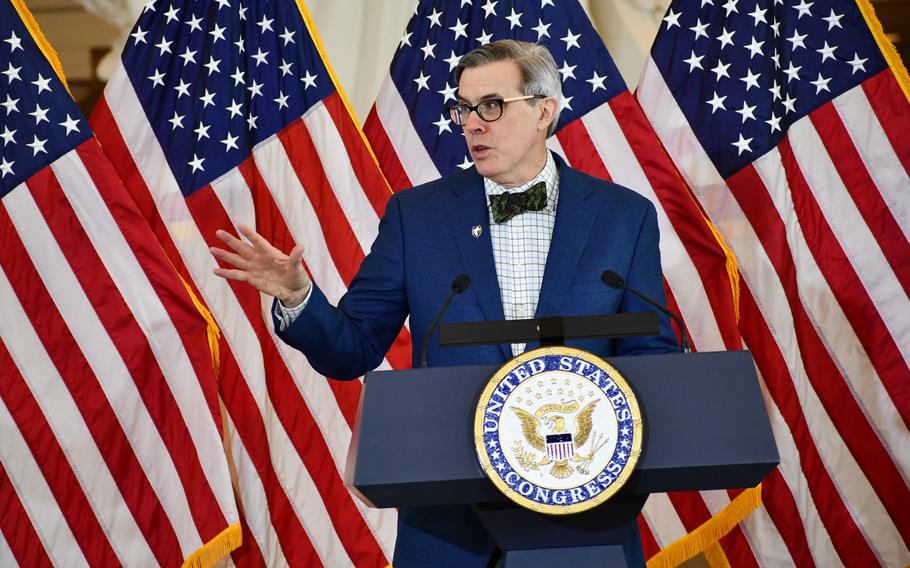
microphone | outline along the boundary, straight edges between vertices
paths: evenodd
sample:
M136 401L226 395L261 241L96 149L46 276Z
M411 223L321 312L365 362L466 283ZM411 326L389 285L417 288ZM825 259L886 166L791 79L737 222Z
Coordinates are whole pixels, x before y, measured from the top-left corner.
M628 286L620 275L611 270L607 270L602 273L601 280L608 286L615 289L623 289L629 291L657 309L675 321L681 332L681 351L684 353L691 353L690 347L686 331L680 317L676 314L646 295L635 289Z
M439 325L441 319L447 310L451 302L455 296L467 290L470 285L470 278L465 274L459 274L453 281L451 285L451 291L442 307L428 329L424 337L421 353L420 368L427 368L427 356L430 338Z

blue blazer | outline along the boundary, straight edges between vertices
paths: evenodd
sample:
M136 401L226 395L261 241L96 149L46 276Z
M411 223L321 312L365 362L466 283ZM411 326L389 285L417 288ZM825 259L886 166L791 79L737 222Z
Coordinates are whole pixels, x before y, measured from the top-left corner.
M315 370L329 378L353 379L378 366L408 316L413 345L412 365L418 365L421 340L449 292L453 278L464 272L472 280L468 290L454 299L443 323L504 319L489 229L490 221L482 177L472 168L391 196L373 246L336 309L315 285L308 304L299 317L278 336L304 353ZM665 302L658 244L659 236L654 205L630 189L577 172L555 155L560 177L556 219L535 317L601 314L653 310L636 296L608 288L599 278L606 268L619 273L629 285L661 302ZM401 509L394 564L398 568L410 566L485 566L494 546L467 506ZM668 320L662 317L660 336L573 341L569 344L603 356L672 352L679 349ZM429 345L428 364L433 367L504 362L512 357L510 345L440 348L436 336ZM476 226L482 227L480 237L474 237Z

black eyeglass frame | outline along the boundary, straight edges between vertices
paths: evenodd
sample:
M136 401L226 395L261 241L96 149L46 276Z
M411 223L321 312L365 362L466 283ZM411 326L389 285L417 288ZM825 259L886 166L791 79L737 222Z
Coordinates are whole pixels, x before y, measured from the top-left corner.
M453 105L448 108L451 120L458 126L462 126L469 116L471 111L475 112L482 121L489 122L493 122L500 119L504 112L505 104L512 102L535 99L544 99L548 97L539 93L534 95L527 95L505 98L486 99L479 102L475 105L470 105L463 103ZM498 110L498 115L494 118L486 118L480 108L491 103L495 103ZM463 113L464 119L459 118Z

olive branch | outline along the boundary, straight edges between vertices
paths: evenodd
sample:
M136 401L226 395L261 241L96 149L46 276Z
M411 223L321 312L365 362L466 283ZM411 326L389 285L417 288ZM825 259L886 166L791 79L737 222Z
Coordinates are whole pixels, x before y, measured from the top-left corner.
M512 451L522 468L527 471L532 470L538 470L539 465L536 461L535 456L530 451L526 451L520 441L516 440L512 447Z

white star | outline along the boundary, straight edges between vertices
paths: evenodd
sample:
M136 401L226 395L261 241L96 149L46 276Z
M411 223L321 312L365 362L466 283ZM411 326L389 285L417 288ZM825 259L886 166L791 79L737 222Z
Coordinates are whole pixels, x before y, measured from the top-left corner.
M318 76L310 74L309 70L307 70L304 77L301 78L305 85L305 89L312 87L316 88L316 80Z
M291 67L293 63L294 62L286 62L283 58L282 61L282 65L278 66L281 71L283 76L291 74Z
M835 60L834 52L837 48L837 46L829 46L826 40L822 49L815 50L823 56L821 62L823 63L829 58Z
M17 104L20 99L14 99L7 93L7 99L4 103L0 103L6 108L7 117L11 112L18 112Z
M801 3L795 6L791 6L798 11L797 21L804 15L811 15L810 11L810 7L815 3L813 2L806 2L806 0L801 0Z
M759 88L758 80L761 76L758 74L754 74L749 70L747 68L747 74L739 79L746 84L746 93L753 87Z
M202 19L197 17L194 14L191 19L185 23L190 26L190 32L197 30L201 31L201 26L199 25L202 21Z
M571 100L575 97L571 96L568 96L563 98L561 102L561 109L564 109L573 110L571 106Z
M192 173L196 173L197 170L204 171L202 164L205 158L199 158L194 152L193 159L187 164L192 167Z
M47 114L49 111L49 109L44 109L40 107L40 105L36 104L36 109L32 112L27 114L34 117L36 121L36 125L41 123L42 121L49 122L47 118Z
M864 65L868 58L859 59L858 52L856 52L852 61L847 62L852 68L852 74L854 74L858 71L865 71Z
M712 115L719 109L726 110L724 105L724 101L727 97L726 96L720 97L715 90L712 100L705 101L712 106Z
M451 120L447 118L444 114L440 114L440 118L437 122L431 123L438 127L438 134L443 134L441 133L445 131L452 132L450 126Z
M719 35L717 39L721 42L721 50L728 45L735 45L732 38L736 31L729 31L724 29L722 34Z
M774 63L776 69L780 69L781 67L779 59L779 54L777 50L777 47L775 46L772 54L771 59Z
M255 96L260 95L261 97L262 93L261 90L264 85L259 83L254 79L251 85L247 88L251 93L250 97L251 101Z
M567 35L560 39L566 43L566 49L567 53L573 46L580 48L578 41L578 38L580 38L581 34L576 34L574 35L571 33L571 29L567 29Z
M278 110L288 107L287 100L289 96L280 91L278 97L272 100L278 104Z
M788 68L782 71L787 75L787 79L788 83L792 81L800 80L798 73L802 66L795 66L793 62L791 61Z
M204 65L208 70L208 74L210 77L212 73L220 72L219 67L221 60L214 60L214 56L210 56L209 61Z
M159 55L163 55L166 52L171 53L170 45L174 42L170 41L166 41L164 37L162 37L159 43L155 45L160 51Z
M667 30L671 29L673 26L680 27L679 18L682 14L682 12L676 13L670 8L667 14L662 20L667 23Z
M9 63L7 70L2 72L5 75L7 75L7 79L10 84L15 80L21 80L19 72L23 67L13 67L12 63Z
M794 98L791 98L789 93L787 93L786 97L781 101L785 108L788 113L792 113L795 112L795 104L798 100Z
M226 27L221 27L216 23L213 28L209 33L213 38L213 44L217 42L217 40L225 40L224 33L226 31Z
M238 9L239 11L239 19L242 21L246 21L246 12L247 8L245 6L241 5L240 5ZM220 11L220 6L219 9Z
M164 86L163 78L166 76L160 72L160 71L156 69L154 74L147 78L153 82L153 88L157 86Z
M520 19L523 13L516 13L513 6L511 11L511 15L505 18L510 21L510 30L516 27L522 27L521 22L520 24Z
M767 21L765 17L765 13L767 12L767 9L759 9L759 5L757 3L752 13L748 14L754 19L754 26L757 26L759 22L767 24Z
M769 90L773 96L773 101L779 100L781 98L780 91L780 86L776 78Z
M268 19L264 13L261 20L255 24L260 27L263 34L267 31L273 31L272 25L273 19Z
M458 87L452 87L447 84L446 83L446 87L442 91L436 91L444 97L443 104L445 104L450 98L453 102L457 100L454 94Z
M765 122L771 127L771 135L776 131L781 131L780 124L781 117L777 117L772 111L771 118Z
M798 47L806 48L805 47L804 41L808 34L799 35L797 30L795 28L793 34L791 38L786 39L793 44L793 51L795 52Z
M215 93L210 93L207 88L204 91L204 95L200 99L203 103L203 108L206 108L207 106L214 105L214 100Z
M491 42L492 38L492 33L482 32L478 38L477 40L480 44L481 45L485 45Z
M494 16L496 15L495 11L495 7L498 1L487 0L485 4L481 7L485 11L484 18L488 17L492 15Z
M729 17L731 13L736 12L738 13L738 10L736 6L738 0L728 0L722 7L727 11L726 16Z
M714 3L713 0L701 0L701 8L703 8L707 6L708 5L712 5L713 7Z
M245 46L243 37L239 37L237 41L234 42L234 45L238 47L238 53L242 54L245 50Z
M256 115L251 115L247 117L248 127L251 130L257 128L256 122L258 118Z
M689 68L690 74L696 68L703 69L703 68L700 62L705 56L696 56L693 49L689 58L682 61L690 66L690 70Z
M548 5L555 6L553 2L553 0L541 0L541 10Z
M238 116L242 115L241 108L241 103L236 102L232 99L232 103L227 109L232 115L228 118L233 118L234 116Z
M185 115L178 115L175 110L173 118L168 120L172 125L172 131L179 127L179 128L183 128L182 121Z
M421 70L420 74L414 81L418 86L418 93L423 89L429 89L428 84L429 76L424 76Z
M705 30L709 27L709 23L702 24L699 17L697 21L695 26L688 28L695 33L694 41L697 41L700 36L709 37Z
M134 38L134 45L141 43L148 43L145 37L148 31L143 31L141 27L137 25L136 31L129 35Z
M195 58L196 51L191 51L187 45L184 54L178 56L184 60L183 66L185 66L189 63L196 63Z
M468 38L466 31L465 31L467 27L468 23L463 23L458 19L455 26L448 28L456 34L454 40L456 40L460 37Z
M441 26L440 19L443 13L437 11L434 6L432 13L426 18L430 21L430 30L434 26Z
M226 152L233 148L235 149L239 149L236 143L239 137L233 136L228 132L226 138L220 141L226 146L225 151Z
M36 81L30 82L38 88L38 94L44 91L51 91L51 88L48 86L51 78L44 78L42 74L39 73Z
M821 19L828 23L828 31L831 31L834 27L838 27L843 29L840 21L844 16L844 14L836 14L831 8L830 15Z
M4 142L4 147L10 143L15 143L14 136L17 130L10 131L7 125L4 125L4 132L0 134L0 138L2 138Z
M22 50L21 43L21 39L16 35L14 31L11 31L11 35L9 39L3 40L11 45L11 53L18 49Z
M72 118L68 113L64 122L58 124L66 129L65 135L69 135L72 131L80 132L78 125L78 120L74 118Z
M242 70L238 66L235 71L231 76L234 81L234 87L244 82L244 78Z
M727 71L731 64L724 64L722 61L718 60L717 65L710 70L716 74L716 80L718 80L722 77L730 77Z
M263 52L261 48L257 48L257 53L251 57L256 60L256 66L258 67L260 64L265 63L267 64L267 57L269 52Z
M230 7L228 0L215 0L218 4L218 10L226 7ZM240 19L245 21L245 10L247 9L241 6L240 9Z
M734 111L742 115L742 124L744 124L748 118L749 119L755 120L754 111L757 107L755 105L749 106L744 100L742 108Z
M169 10L164 14L167 18L167 23L178 20L177 16L179 9L172 5Z
M149 11L155 12L156 10L154 6L154 1L156 0L148 0L146 4L145 4L143 8L142 13L146 13L144 12Z
M605 90L604 82L607 77L606 76L600 77L596 71L595 71L591 79L585 80L592 85L592 93L595 92L599 88Z
M431 44L428 38L424 47L419 49L424 53L424 59L431 57L435 58L433 51L437 44Z
M570 78L575 78L574 74L574 70L577 66L575 65L569 66L567 61L564 61L562 68L558 70L562 76L562 80L563 82Z
M818 78L814 81L809 82L816 87L816 94L819 94L822 90L830 92L828 85L832 78L824 78L820 72Z
M457 165L460 169L465 170L473 166L473 163L466 155L462 163Z
M286 46L290 43L296 43L294 37L295 32L290 30L286 26L283 33L278 37L281 37L284 43L283 45Z
M410 32L406 32L401 38L399 44L399 48L403 47L405 45L411 46L410 39L410 38L413 34Z
M538 37L538 42L545 36L550 37L548 30L551 24L544 24L542 20L543 19L539 19L538 25L531 29L537 33Z
M776 20L769 24L770 28L771 27L774 34L775 38L779 37L779 27L780 23Z
M461 55L456 55L454 51L451 51L450 57L444 60L446 62L449 64L449 71L451 72L458 64L461 58Z
M208 129L212 126L200 123L198 127L193 131L197 134L197 142L203 138L210 138L208 134Z
M8 162L4 156L0 162L0 177L4 177L8 174L15 175L12 167L15 162Z
M750 60L756 56L761 54L761 47L765 41L758 42L756 37L753 37L751 43L745 46L746 49L750 51Z
M752 152L750 146L752 138L745 139L741 132L739 135L739 140L731 144L738 149L738 155L741 155L745 151Z
M183 81L183 79L180 79L180 83L174 88L178 93L177 99L185 95L188 96L189 94L189 87L192 85Z

